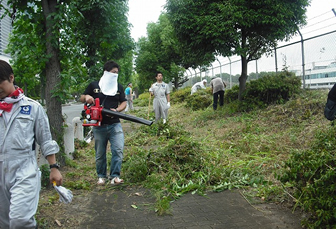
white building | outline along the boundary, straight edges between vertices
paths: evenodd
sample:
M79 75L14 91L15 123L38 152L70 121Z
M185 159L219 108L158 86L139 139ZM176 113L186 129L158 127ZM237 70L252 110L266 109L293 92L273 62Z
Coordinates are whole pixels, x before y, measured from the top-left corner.
M336 62L333 62L326 66L315 66L311 69L307 69L305 73L305 84L306 88L314 89L325 88L332 88L332 87L336 82Z
M11 18L7 15L4 18L0 19L0 59L4 60L8 62L9 62L10 56L9 54L4 53L5 48L6 49L9 42L9 36L12 30ZM1 3L5 8L9 7L7 5L7 3L3 3L6 1L1 1ZM0 16L4 15L5 11L4 9L0 9Z

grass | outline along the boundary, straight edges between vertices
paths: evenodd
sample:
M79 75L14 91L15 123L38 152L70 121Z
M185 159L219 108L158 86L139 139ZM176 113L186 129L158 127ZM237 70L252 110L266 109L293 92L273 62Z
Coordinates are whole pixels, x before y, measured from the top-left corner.
M247 113L234 113L228 104L214 112L211 107L196 111L186 108L184 102L175 104L172 97L172 106L169 111L169 121L165 124L160 123L154 124L150 127L127 122L133 130L125 133L125 141L124 160L122 170L122 177L131 185L142 186L151 190L156 199L155 211L160 215L169 213L169 202L189 192L203 194L208 191L222 191L227 189L240 188L245 195L255 201L292 202L291 198L285 187L277 180L275 175L282 167L292 151L308 149L317 131L331 124L323 117L323 110L327 94L326 90L303 91L283 105L273 105L261 110L257 110ZM70 165L63 168L64 186L80 193L86 193L92 191L96 186L96 182L93 141L88 145L77 141L76 148L76 158ZM41 224L45 221L41 212L57 202L57 198L53 195L46 197L50 189L44 189L41 193L42 197L39 206L40 212L36 215ZM146 119L148 107L141 107L132 114ZM153 119L153 112L149 118Z

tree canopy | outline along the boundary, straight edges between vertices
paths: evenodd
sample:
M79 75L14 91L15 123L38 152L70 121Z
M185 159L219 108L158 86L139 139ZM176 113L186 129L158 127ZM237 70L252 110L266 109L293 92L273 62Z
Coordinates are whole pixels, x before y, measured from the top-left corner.
M297 32L298 28L305 24L306 17L305 16L306 8L309 4L310 0L299 0L295 1L289 0L260 0L256 1L242 0L167 0L166 8L168 16L175 30L177 38L181 44L181 49L184 54L183 64L186 68L191 67L195 68L198 66L205 65L215 61L215 57L220 55L224 56L239 55L242 61L242 71L240 79L240 96L245 89L247 74L247 62L260 58L262 54L268 53L276 46L277 42L288 39Z
M118 60L125 57L127 53L134 48L134 43L130 35L130 25L127 18L128 8L127 1L122 0L104 1L103 0L95 1L81 0L72 2L73 6L73 9L78 9L77 13L79 17L77 19L75 25L74 23L72 29L75 41L80 41L80 49L82 54L86 59L85 64L89 71L90 78L96 78L102 74L101 70L104 63L109 60Z
M84 89L93 78L98 79L102 74L102 67L105 61L111 59L122 62L127 67L123 68L120 75L129 74L132 70L132 57L130 53L134 45L133 41L130 36L130 25L127 19L128 6L127 1L119 0L108 1L98 0L79 0L75 1L63 0L9 0L7 12L12 17L13 29L8 50L12 58L11 62L15 72L16 80L28 89L28 95L36 93L38 87L45 85L45 94L47 111L53 136L62 146L62 130L63 122L61 105L65 98L73 90L82 93ZM0 7L5 7L1 3Z
M147 26L147 31L148 37L141 37L137 43L137 47L136 70L139 75L139 88L142 92L145 89L149 88L155 79L156 72L159 71L163 73L164 77L164 81L168 82L171 81L176 89L183 84L187 79L183 75L184 71L185 71L181 64L182 59L179 47L180 47L178 41L175 36L174 30L169 21L166 14L161 14L157 23L149 23Z
M127 20L127 16L128 9L127 2L118 0L114 1L95 1L82 0L78 1L61 1L57 8L58 11L53 13L58 26L57 32L53 34L58 42L52 43L59 46L59 57L61 69L61 81L57 88L62 100L66 98L66 95L82 92L84 87L93 79L98 79L102 74L101 70L104 63L107 59L112 59L122 63L122 69L119 79L129 81L133 69L132 62L132 53L128 54L134 47L134 42L130 36L130 25ZM47 56L46 51L45 26L41 1L9 1L11 9L8 9L13 19L13 29L12 34L7 52L11 54L13 67L16 73L16 80L22 85L26 85L28 95L36 96L36 87L40 87L40 81L45 82ZM41 97L44 97L42 92Z

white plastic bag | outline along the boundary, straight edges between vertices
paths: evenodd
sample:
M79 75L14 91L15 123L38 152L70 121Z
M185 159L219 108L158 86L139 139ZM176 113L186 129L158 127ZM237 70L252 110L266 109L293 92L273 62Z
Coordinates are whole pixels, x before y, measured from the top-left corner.
M55 189L58 193L59 194L59 198L60 202L66 203L66 204L71 202L73 197L72 191L62 186L57 186L55 181L54 183L53 181L53 185Z

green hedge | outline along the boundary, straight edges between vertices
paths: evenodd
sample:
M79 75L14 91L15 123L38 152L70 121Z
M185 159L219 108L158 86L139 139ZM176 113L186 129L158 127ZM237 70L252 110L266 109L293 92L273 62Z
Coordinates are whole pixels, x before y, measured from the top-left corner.
M289 100L291 96L295 93L299 92L301 87L301 80L292 73L288 72L282 72L278 74L271 74L258 79L246 83L246 89L242 96L242 100L238 102L239 104L237 111L247 111L252 110L258 108L264 108L271 104L280 104L284 103ZM225 97L225 103L237 103L239 91L239 86L235 85L232 89L226 90Z
M212 96L210 88L206 88L208 89L198 90L192 95L189 94L185 101L186 101L186 107L190 108L193 110L200 110L205 109L211 105L213 101L213 96Z
M181 103L185 101L187 97L188 98L190 96L191 92L191 87L186 87L175 91L172 93L171 94L171 98L172 102L177 103Z
M145 107L149 105L149 99L151 99L150 104L152 104L153 98L154 97L149 95L151 94L149 92L145 92L141 94L140 94L138 98L134 99L133 104L135 106Z

